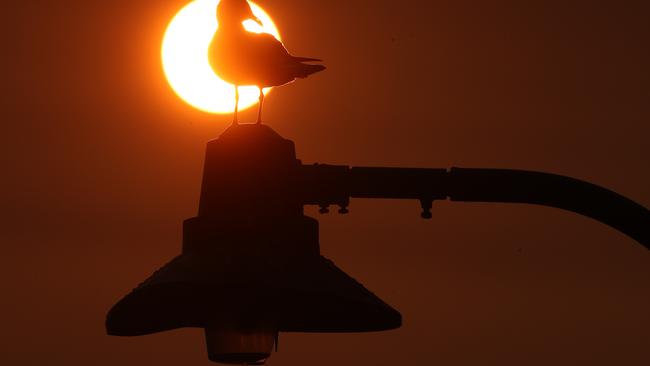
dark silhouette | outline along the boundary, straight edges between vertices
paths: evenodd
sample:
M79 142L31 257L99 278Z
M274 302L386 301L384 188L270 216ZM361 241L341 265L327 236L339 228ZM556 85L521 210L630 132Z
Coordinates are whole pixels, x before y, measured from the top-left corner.
M259 87L259 109L257 123L261 123L264 97L263 88L283 85L291 82L298 78L304 78L314 73L324 70L326 66L309 64L304 62L319 62L323 60L301 57L295 57L289 54L282 43L269 34L265 33L257 34L246 31L242 23L246 20L253 20L262 25L261 21L253 14L249 4L246 0L221 0L217 8L218 29L211 43L209 51L209 61L215 72L224 80L234 85L236 94L233 124L238 124L238 108L239 96L238 87L251 85Z
M204 327L209 358L215 362L242 364L262 363L271 353L279 332L360 332L392 329L401 326L401 315L319 254L318 221L303 214L303 205L319 205L325 213L329 205L340 205L340 213L346 213L350 198L391 198L420 200L424 218L429 218L433 200L449 198L456 201L529 203L561 208L582 214L607 224L627 234L648 248L650 244L650 211L615 193L592 184L561 176L535 172L489 169L458 169L352 168L346 166L304 165L296 158L294 142L282 138L266 125L233 125L217 139L208 143L198 216L184 221L182 254L156 272L112 308L107 316L106 325L109 335L137 336L184 327Z
M305 172L302 180L308 186L317 187L306 198L310 204L318 204L326 211L329 204L339 204L344 210L350 198L374 198L415 199L420 201L423 211L421 216L426 219L431 219L432 201L449 199L453 201L515 203L534 204L562 209L586 216L619 230L650 249L650 211L637 203L611 191L593 184L568 177L553 174L520 170L459 168L442 169L389 168L334 166L317 165L313 167L304 167Z
M249 124L232 126L218 139L208 143L198 216L184 221L182 254L160 269L114 306L107 315L106 325L109 335L137 336L184 327L204 327L209 359L221 363L246 364L258 363L269 356L278 332L362 332L392 329L401 326L401 315L320 254L318 221L303 214L303 193L296 194L302 165L297 161L293 142L281 137L266 125Z

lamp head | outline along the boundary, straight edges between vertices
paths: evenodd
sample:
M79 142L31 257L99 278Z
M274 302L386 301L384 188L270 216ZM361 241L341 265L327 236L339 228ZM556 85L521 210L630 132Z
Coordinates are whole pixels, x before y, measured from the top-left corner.
M208 144L198 216L185 221L183 228L183 251L116 304L107 315L106 325L108 334L123 336L143 335L185 327L205 328L209 359L217 362L243 364L261 362L269 356L279 332L362 332L392 329L401 326L401 315L320 254L317 221L303 215L301 200L291 188L301 163L296 159L293 142L282 138L266 125L237 125L230 128L218 139Z

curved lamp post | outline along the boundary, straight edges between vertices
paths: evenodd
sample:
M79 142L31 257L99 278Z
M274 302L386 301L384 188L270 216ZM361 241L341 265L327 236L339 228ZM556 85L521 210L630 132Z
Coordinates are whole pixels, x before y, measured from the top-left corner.
M238 364L262 364L270 355L280 332L363 332L393 329L401 326L401 315L321 255L319 251L317 220L303 215L303 205L319 205L321 213L329 212L329 205L339 205L339 213L347 213L350 198L387 198L420 200L423 218L431 218L432 201L447 199L454 201L527 203L566 209L593 218L626 234L646 247L650 247L650 211L625 197L595 185L563 176L516 170L479 169L449 169L361 168L326 165L303 165L296 157L293 142L283 138L266 125L237 125L229 128L217 139L208 143L198 216L184 221L182 254L160 269L117 303L107 314L106 328L109 335L137 336L184 327L197 327L205 329L208 357L215 362Z

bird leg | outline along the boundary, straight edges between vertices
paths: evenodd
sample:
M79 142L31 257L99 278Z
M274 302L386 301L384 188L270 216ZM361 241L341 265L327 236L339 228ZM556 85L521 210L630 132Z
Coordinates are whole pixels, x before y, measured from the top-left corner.
M262 111L264 99L263 87L259 87L259 104L258 117L257 124L261 124L262 122Z
M238 112L239 96L239 92L237 84L235 87L235 104L233 120L233 125L237 125L239 124L238 119Z

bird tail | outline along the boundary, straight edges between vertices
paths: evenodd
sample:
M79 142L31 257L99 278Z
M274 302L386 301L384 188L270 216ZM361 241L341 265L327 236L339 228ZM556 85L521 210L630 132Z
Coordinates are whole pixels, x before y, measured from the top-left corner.
M294 60L301 63L306 62L323 62L323 60L322 59L303 57L293 57Z
M309 64L299 63L296 71L296 77L301 78L305 78L312 74L325 70L327 68L323 65L315 65Z

